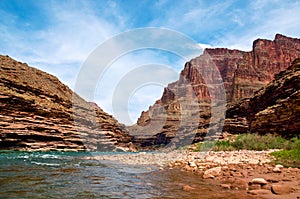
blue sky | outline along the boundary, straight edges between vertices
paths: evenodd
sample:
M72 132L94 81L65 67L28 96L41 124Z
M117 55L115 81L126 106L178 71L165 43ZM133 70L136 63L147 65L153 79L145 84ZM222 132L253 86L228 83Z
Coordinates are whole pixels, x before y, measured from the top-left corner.
M194 1L161 0L127 1L108 1L100 0L72 1L0 0L0 54L8 55L18 60L28 63L33 66L57 76L63 82L73 88L80 67L90 53L103 42L117 34L136 28L153 27L159 27L166 28L181 32L199 43L215 47L224 47L251 50L252 41L257 38L273 39L275 34L279 33L294 37L300 37L300 1L259 0L245 1L235 1L231 0L213 1L206 0ZM183 68L184 61L173 56L153 51L145 51L122 58L114 64L118 67L109 74L122 73L122 68L133 64L159 63L168 65L178 72ZM131 107L131 115L134 121L142 110L147 109L161 94L164 85L155 85L136 91L128 103ZM113 113L111 105L111 91L113 87L109 86L113 77L102 80L103 88L99 87L99 93L95 100L106 112ZM177 77L169 80L174 81Z

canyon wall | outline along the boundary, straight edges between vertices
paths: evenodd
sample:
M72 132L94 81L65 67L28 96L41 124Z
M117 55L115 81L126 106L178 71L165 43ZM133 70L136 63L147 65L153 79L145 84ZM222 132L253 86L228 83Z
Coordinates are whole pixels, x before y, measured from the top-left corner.
M0 56L0 150L8 149L19 150L43 150L94 151L129 150L129 144L132 139L123 126L118 123L114 118L106 113L94 103L89 103L74 93L65 85L60 82L56 77L17 61L7 56Z
M227 110L227 118L225 124L224 129L230 132L230 128L232 124L231 120L242 120L246 121L244 127L247 131L260 134L273 133L288 138L299 136L300 132L300 66L300 59L296 59L288 69L276 75L274 80L259 90L255 92L253 96L250 98L242 100Z
M152 144L167 144L180 132L184 129L183 135L191 131L195 136L193 141L196 142L204 139L208 132L208 126L215 133L209 137L219 137L222 131L217 127L213 129L214 124L210 124L211 120L211 107L215 106L211 100L214 99L214 103L218 103L218 100L223 100L222 92L225 92L227 108L237 103L242 99L251 97L255 92L273 80L275 75L288 68L295 59L300 57L300 39L292 38L277 34L274 40L258 39L254 41L252 51L248 52L237 50L232 50L225 48L205 49L202 55L186 63L178 81L170 84L165 88L162 97L152 106L147 111L143 111L141 115L138 119L137 124L129 128L130 132L136 135L136 142L141 142L146 141L140 145L148 145L150 139ZM232 121L226 120L227 127L226 131L243 132L247 132L248 128L247 120L244 118L232 118ZM193 118L190 128L181 122L186 117ZM214 121L215 124L224 122L223 119L219 121ZM222 78L223 83L221 86L219 76ZM218 68L219 75L213 68ZM191 117L190 115L198 115L200 116Z

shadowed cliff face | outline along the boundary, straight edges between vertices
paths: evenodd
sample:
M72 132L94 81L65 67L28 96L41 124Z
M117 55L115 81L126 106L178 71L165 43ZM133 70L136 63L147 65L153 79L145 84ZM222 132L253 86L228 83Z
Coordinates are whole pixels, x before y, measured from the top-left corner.
M244 131L248 131L261 134L272 133L280 135L289 138L300 134L300 121L300 59L296 59L288 69L276 75L274 80L259 90L255 92L252 97L241 101L227 110L227 118L225 123L224 130L230 131L232 126L234 128L232 121L235 120L245 121L244 126Z
M96 150L105 151L109 150L128 149L127 145L132 139L123 128L113 117L107 114L95 104L87 102L75 94L55 77L46 73L14 60L6 56L0 56L0 149L35 150L72 150L76 151L81 150ZM76 119L76 126L73 120Z
M278 34L276 34L274 41L259 39L253 42L253 47L252 51L248 52L237 50L232 50L224 48L206 49L202 55L186 63L178 81L170 84L165 89L161 98L152 106L147 111L143 111L137 122L137 125L130 127L130 132L137 135L136 142L144 142L143 139L148 140L141 144L146 146L150 139L152 143L163 144L170 142L174 137L180 128L186 128L180 124L180 117L182 117L178 96L173 91L183 87L183 80L188 81L191 88L198 101L198 107L199 117L196 134L194 141L203 140L210 122L211 112L211 97L218 99L224 87L228 105L232 105L238 102L242 99L250 97L258 90L273 80L276 74L288 68L294 60L300 56L300 39L291 38ZM209 62L213 62L218 69L224 83L223 87L214 87L213 97L207 86L216 79L215 72L211 70ZM235 128L226 129L229 131L244 132L248 129L246 118L237 118L232 120L232 124ZM165 115L160 130L153 131L151 127L151 122L162 120L164 114ZM179 96L187 101L193 101L190 94ZM222 130L217 129L212 137L219 137ZM151 135L152 137L137 139L144 135ZM189 110L184 110L193 112L195 107L191 106ZM203 76L206 77L204 82Z

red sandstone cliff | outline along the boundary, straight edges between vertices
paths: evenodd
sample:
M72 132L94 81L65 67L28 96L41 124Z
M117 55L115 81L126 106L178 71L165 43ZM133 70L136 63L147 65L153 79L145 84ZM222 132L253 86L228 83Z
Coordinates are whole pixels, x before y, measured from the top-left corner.
M209 60L213 62L219 70L223 80L226 91L228 103L234 103L241 99L252 96L253 93L267 83L274 79L274 75L285 69L291 65L292 61L299 57L300 51L300 39L296 39L277 34L275 37L274 41L262 39L258 39L253 42L253 51L247 52L236 50L230 50L225 48L205 49L204 54L208 54L210 56ZM207 60L203 59L203 55L192 60L185 65L185 67L181 73L181 77L189 80L194 85L198 85L206 82L203 82L202 77L205 73L209 72L206 67ZM197 95L200 99L210 98L206 86L200 87L194 89ZM169 98L164 94L161 99ZM213 74L209 75L213 78Z
M197 123L197 129L192 132L197 134L194 141L197 141L207 134L207 129L210 122L211 98L218 100L222 95L222 90L224 87L228 105L234 104L245 98L250 97L259 89L274 79L274 75L288 68L294 60L300 56L300 39L292 38L277 34L273 41L262 39L258 39L253 42L253 47L252 51L248 52L237 50L232 50L224 48L206 49L202 55L186 63L178 81L170 84L165 89L162 96L149 110L142 113L135 126L130 127L131 132L137 135L154 135L154 142L158 144L166 144L182 129L186 128L182 122L184 115L191 118L189 115L195 115L197 110L199 117L197 120L192 122L193 126ZM213 64L219 71L224 84L220 85L216 71L212 70ZM238 123L236 131L240 127L244 131L245 120L240 121L233 121ZM191 106L184 105L185 101L187 104L191 101ZM185 132L191 131L188 127ZM219 131L215 136L221 131L217 129L214 131ZM160 124L155 126L155 122ZM140 141L137 136L136 140Z

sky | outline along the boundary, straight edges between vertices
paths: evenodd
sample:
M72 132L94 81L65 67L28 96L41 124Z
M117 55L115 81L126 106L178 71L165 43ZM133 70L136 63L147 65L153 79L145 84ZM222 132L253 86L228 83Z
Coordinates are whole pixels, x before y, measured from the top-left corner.
M125 1L102 0L68 1L52 0L44 1L28 0L24 1L18 0L0 0L0 54L9 56L56 76L73 90L77 76L83 64L88 57L99 45L121 33L139 28L155 27L173 30L185 35L203 46L214 47L224 47L250 51L254 40L258 38L274 39L275 34L279 33L293 37L300 37L300 1L294 0L254 0L250 1L218 0L214 1L206 0L181 1L177 0L146 0L142 1L134 0ZM179 73L183 68L186 60L171 53L158 50L149 49L134 52L121 56L111 64L104 76L99 79L94 99L102 109L111 114L115 115L112 104L115 86L132 70L139 66L155 63L163 65ZM135 122L138 116L158 99L167 83L155 83L139 86L127 101L131 123ZM171 82L177 79L179 75L170 75L167 80ZM130 122L117 117L122 122L129 124Z

